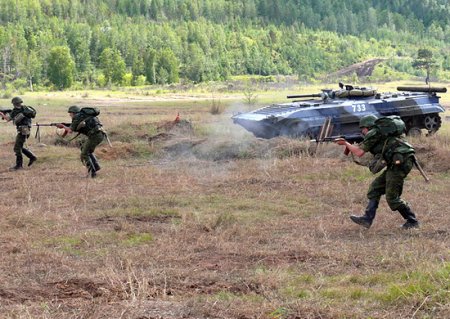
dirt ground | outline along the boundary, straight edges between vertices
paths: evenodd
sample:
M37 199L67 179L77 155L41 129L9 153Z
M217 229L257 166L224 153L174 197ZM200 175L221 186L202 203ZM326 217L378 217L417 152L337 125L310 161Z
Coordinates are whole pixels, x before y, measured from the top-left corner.
M114 148L103 145L96 151L102 166L97 179L89 179L79 160L78 147L53 145L51 134L45 135L45 146L30 140L30 145L40 159L34 166L10 173L7 169L13 162L12 143L7 141L0 145L0 190L2 197L0 204L0 318L133 318L137 319L214 318L448 318L450 314L449 260L450 256L449 225L449 137L445 135L416 139L417 153L433 182L426 184L416 169L411 173L404 188L404 197L417 213L422 225L419 230L404 231L399 228L403 220L382 201L374 226L367 231L350 222L349 213L363 213L366 202L365 193L373 177L366 168L356 165L335 145L322 145L317 153L310 152L314 145L288 139L258 140L234 127L211 132L204 127L221 127L223 119L209 115L197 116L206 109L191 108L188 122L180 126L164 126L164 121L155 120L148 124L152 129L137 124L133 129L134 139L126 141L120 115L107 119ZM175 111L163 109L162 114L170 122ZM159 112L159 108L145 107L135 112Z

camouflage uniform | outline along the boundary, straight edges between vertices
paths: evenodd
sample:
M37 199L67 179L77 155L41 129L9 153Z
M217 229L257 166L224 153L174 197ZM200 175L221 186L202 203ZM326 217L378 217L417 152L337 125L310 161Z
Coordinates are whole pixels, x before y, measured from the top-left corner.
M404 181L414 165L414 150L410 144L398 137L384 137L376 126L365 135L363 142L359 145L363 151L372 153L374 155L383 153L383 157L387 164L387 168L371 183L367 195L369 202L365 215L361 217L352 218L352 220L369 228L374 218L379 201L382 195L386 195L386 200L389 206L392 211L398 211L407 222L402 226L405 228L418 227L418 222L408 203L401 199ZM363 223L360 222L362 218Z
M379 201L382 195L386 195L386 201L393 212L403 205L408 205L405 201L400 198L403 188L404 180L411 170L413 166L413 158L412 153L404 157L399 165L394 164L392 159L386 159L387 163L387 169L373 181L367 194L368 199L370 200L374 199ZM396 146L399 143L393 138L383 138L383 137L376 128L374 128L368 132L360 146L365 152L370 152L374 155L381 153L383 149L387 150Z
M72 121L70 128L72 131L77 132L86 136L87 138L82 144L80 158L82 162L88 169L92 177L95 177L96 171L100 170L100 166L97 159L94 154L95 148L104 140L105 136L102 126L100 122L97 117L88 117L84 116L81 112L77 112Z
M9 115L13 122L16 126L18 132L15 141L14 147L13 149L16 156L16 165L10 169L16 170L23 168L23 158L22 153L30 159L28 166L31 166L37 159L35 155L28 149L24 147L25 142L29 137L32 124L32 119L28 117L24 114L25 110L25 106L19 105L21 106L15 106ZM13 100L19 98L14 98Z

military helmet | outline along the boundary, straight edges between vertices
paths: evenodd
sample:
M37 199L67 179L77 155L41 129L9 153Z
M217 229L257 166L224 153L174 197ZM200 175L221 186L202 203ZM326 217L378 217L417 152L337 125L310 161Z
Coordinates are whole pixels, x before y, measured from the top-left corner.
M23 103L23 102L22 98L18 97L14 97L11 101L12 104L14 105Z
M375 121L378 119L375 115L371 114L370 115L366 115L361 118L359 123L359 127L362 128L371 128L375 125Z
M80 107L73 105L74 106L70 106L68 109L68 113L76 113L80 112Z

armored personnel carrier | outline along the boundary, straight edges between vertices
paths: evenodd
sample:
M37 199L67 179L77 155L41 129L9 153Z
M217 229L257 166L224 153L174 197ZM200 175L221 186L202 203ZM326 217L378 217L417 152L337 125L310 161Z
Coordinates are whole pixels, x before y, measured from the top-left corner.
M321 93L314 94L286 96L294 101L287 103L275 104L249 112L236 114L232 117L233 122L240 125L260 138L272 138L278 136L302 137L317 139L325 122L330 122L332 130L329 136L344 136L349 140L361 140L362 136L359 127L359 121L361 117L370 114L378 116L399 115L406 124L406 133L412 135L420 135L424 129L431 135L440 129L441 123L440 113L444 112L444 108L439 103L440 96L436 93L446 93L446 87L398 87L396 92L378 93L376 89L346 85L339 83L339 90L323 89Z

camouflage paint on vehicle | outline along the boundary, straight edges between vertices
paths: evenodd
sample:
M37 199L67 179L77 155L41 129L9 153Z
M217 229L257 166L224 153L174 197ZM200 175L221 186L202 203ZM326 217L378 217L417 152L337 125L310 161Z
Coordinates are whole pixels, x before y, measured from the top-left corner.
M439 114L445 111L439 103L440 97L435 93L439 92L446 93L446 88L399 87L397 92L377 93L375 89L353 87L348 85L344 86L340 84L341 90L322 90L321 94L302 95L292 96L287 98L300 98L321 97L317 99L308 99L296 100L289 103L275 104L246 113L235 114L232 118L234 123L241 125L257 137L264 138L272 138L278 136L304 137L317 138L321 128L326 118L330 118L333 125L332 136L344 135L348 139L358 140L362 138L359 126L360 118L366 115L373 114L378 117L392 115L399 115L406 124L407 133L418 134L424 128L430 133L436 132L441 127L441 119Z

